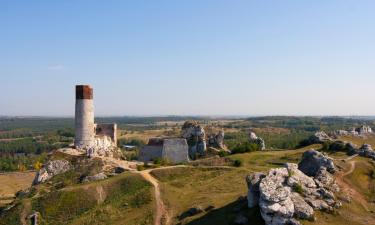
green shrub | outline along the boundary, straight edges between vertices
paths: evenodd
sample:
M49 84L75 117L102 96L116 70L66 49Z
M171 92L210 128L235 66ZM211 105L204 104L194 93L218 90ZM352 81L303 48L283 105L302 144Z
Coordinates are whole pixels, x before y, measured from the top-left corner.
M230 154L226 151L220 151L218 155L221 157L224 157L229 155Z
M241 167L242 165L242 161L239 159L237 159L233 161L233 166L237 167Z
M137 170L140 171L145 170L145 166L141 165L137 165Z
M333 142L327 141L323 143L321 150L324 151L335 151L333 152L341 151L345 151L345 153L348 149L348 147L344 142L338 141Z
M260 145L248 142L243 142L245 143L240 143L235 146L232 150L232 154L243 153L256 151L261 150L261 146Z
M156 165L160 165L163 166L168 165L170 164L170 160L167 158L157 158L153 159L153 163Z

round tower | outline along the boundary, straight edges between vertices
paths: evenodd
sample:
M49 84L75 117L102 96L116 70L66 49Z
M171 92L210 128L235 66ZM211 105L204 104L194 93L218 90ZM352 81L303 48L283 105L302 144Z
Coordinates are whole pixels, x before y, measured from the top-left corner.
M94 145L95 128L94 127L94 117L93 94L93 89L88 85L76 85L76 92L75 115L75 140L74 144L76 148L88 148Z

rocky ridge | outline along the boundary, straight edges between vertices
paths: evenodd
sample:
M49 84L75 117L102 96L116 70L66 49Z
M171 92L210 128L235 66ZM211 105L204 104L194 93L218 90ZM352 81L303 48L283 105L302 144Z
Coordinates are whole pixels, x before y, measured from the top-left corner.
M248 206L251 207L259 206L262 217L267 225L300 224L297 219L301 219L314 220L314 210L332 211L336 208L341 206L340 202L336 200L334 193L340 190L339 189L332 174L336 171L332 160L324 155L314 150L306 151L302 160L299 164L288 163L282 168L271 169L267 174L261 173L256 173L252 174L247 177L248 191Z

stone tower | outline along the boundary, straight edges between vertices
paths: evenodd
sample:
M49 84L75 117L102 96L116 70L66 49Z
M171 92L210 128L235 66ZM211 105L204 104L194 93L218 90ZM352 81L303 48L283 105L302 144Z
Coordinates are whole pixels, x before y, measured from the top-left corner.
M75 147L80 149L92 147L94 145L95 135L94 117L93 94L93 89L88 85L76 85L76 92L75 115L75 141L74 143Z

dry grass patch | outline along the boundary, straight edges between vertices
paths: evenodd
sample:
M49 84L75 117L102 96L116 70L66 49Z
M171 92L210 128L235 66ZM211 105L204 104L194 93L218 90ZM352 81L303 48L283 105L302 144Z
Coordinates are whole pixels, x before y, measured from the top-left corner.
M182 167L176 168L155 170L150 173L154 176L161 182L162 197L166 204L172 216L172 224L176 224L179 220L178 218L182 213L186 212L189 208L198 206L204 209L210 206L214 206L216 208L220 208L224 207L229 203L233 202L241 196L247 195L247 189L245 178L249 173L246 169L230 168L203 168ZM208 212L204 212L195 216L186 218L179 222L186 224L193 220L205 215ZM223 214L220 218L222 222L221 224L227 224L230 222L228 216Z
M26 189L30 187L35 176L35 172L17 172L1 173L0 176L0 206L7 204L13 201L13 198L18 191Z

